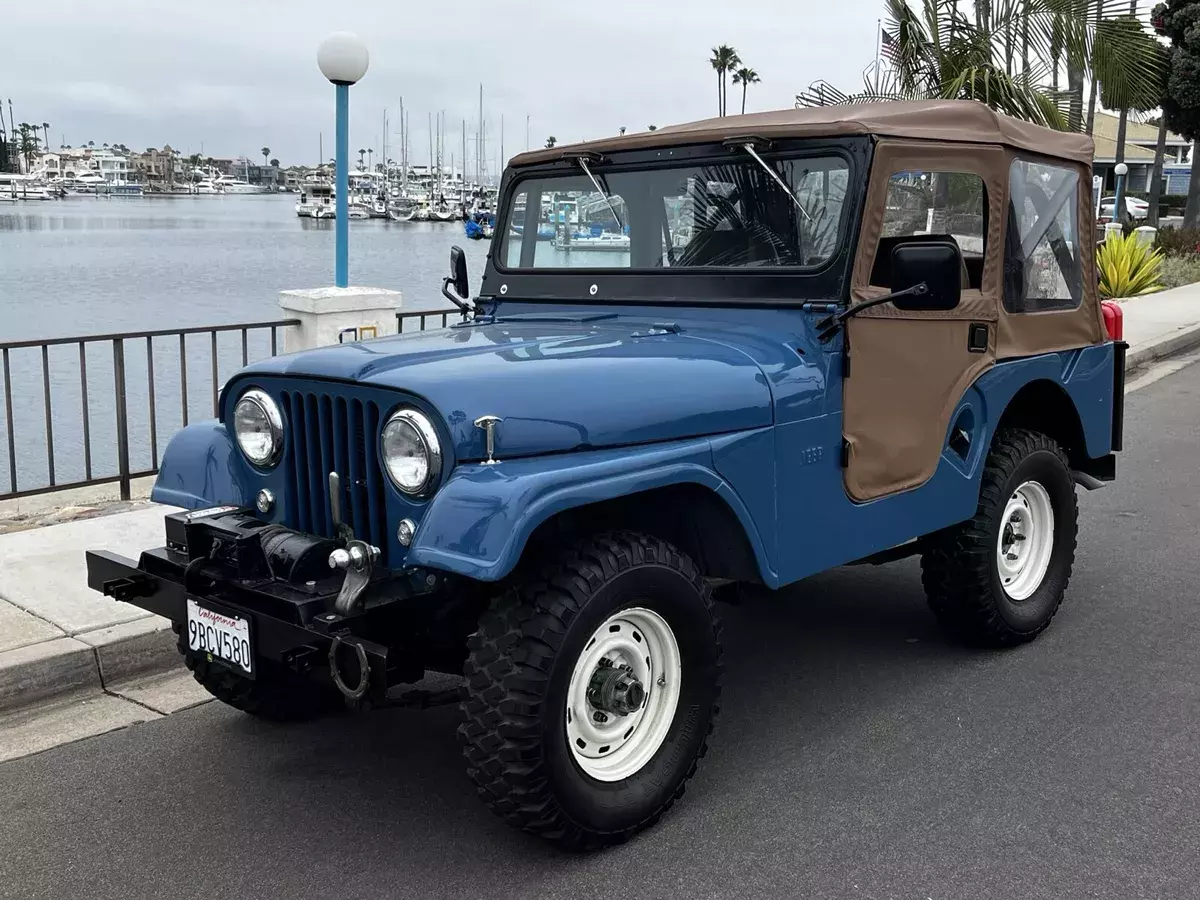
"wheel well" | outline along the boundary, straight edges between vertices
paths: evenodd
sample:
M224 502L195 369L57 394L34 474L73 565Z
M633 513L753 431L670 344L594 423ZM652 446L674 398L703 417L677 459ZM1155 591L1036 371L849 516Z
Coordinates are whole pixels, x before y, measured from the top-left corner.
M996 428L1023 428L1044 434L1056 441L1065 451L1073 467L1083 464L1088 458L1082 423L1074 402L1061 386L1051 381L1039 380L1030 383L1021 388L1009 403Z
M693 559L705 576L744 582L761 582L761 577L756 558L742 524L728 504L710 489L699 484L678 484L650 490L569 509L555 515L538 526L528 541L523 558L530 558L552 541L613 529L627 530L657 537L670 543Z

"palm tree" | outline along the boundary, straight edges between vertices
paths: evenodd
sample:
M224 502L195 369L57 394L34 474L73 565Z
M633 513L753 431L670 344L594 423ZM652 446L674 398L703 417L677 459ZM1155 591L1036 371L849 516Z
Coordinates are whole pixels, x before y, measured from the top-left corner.
M648 126L648 131L653 132L657 130L657 126L652 124Z
M262 147L260 152L264 158L264 165L268 164L267 162L270 155L270 148L266 146Z
M360 148L358 152L360 157L360 161L359 168L362 169L363 167L366 153L365 149Z
M273 167L278 168L280 164L279 160L277 158L273 158L269 160L269 165Z
M731 46L723 44L712 48L712 55L709 61L713 69L717 71L718 86L719 116L725 116L727 107L727 97L726 74L736 68L741 61L735 49Z
M622 125L619 129L619 133L622 137L624 135L626 131L626 127Z
M50 149L50 142L48 130L49 128L49 122L43 122L41 126L43 131L45 135L45 141L44 145L48 153Z
M743 67L737 70L734 74L732 80L735 85L741 84L743 92L742 96L741 113L745 115L746 95L747 89L750 84L759 84L761 80L758 74L753 68Z
M37 134L39 130L37 126L22 122L18 124L18 152L24 157L26 172L29 172L32 166L32 157L39 150L40 140Z
M977 0L972 18L960 11L958 0L925 0L919 11L906 0L885 0L888 21L883 34L884 54L889 64L886 74L857 94L848 94L821 80L797 97L797 105L823 105L885 99L958 98L978 100L1003 113L1061 130L1082 128L1083 80L1090 76L1117 97L1135 97L1148 84L1156 84L1161 61L1147 46L1142 26L1111 28L1098 15L1128 0ZM1060 90L1060 73L1067 68L1067 91Z
M545 146L547 148L551 148L555 147L557 143L557 138L552 135L547 138Z

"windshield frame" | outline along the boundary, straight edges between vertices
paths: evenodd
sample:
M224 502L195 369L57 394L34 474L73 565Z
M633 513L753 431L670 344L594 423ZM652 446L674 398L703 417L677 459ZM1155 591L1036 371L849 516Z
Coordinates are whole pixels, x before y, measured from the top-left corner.
M589 300L606 303L676 302L705 304L756 301L807 302L812 299L840 301L848 288L848 269L857 240L874 142L869 136L850 136L842 138L809 138L778 141L758 152L769 164L806 158L837 157L846 162L846 190L832 254L823 262L810 266L747 267L743 266L522 268L505 266L502 260L515 198L523 185L556 177L583 177L573 157L505 172L495 230L500 237L489 253L480 292L480 298L546 300ZM617 152L592 167L598 178L617 173L735 163L756 166L755 161L739 149L721 143Z

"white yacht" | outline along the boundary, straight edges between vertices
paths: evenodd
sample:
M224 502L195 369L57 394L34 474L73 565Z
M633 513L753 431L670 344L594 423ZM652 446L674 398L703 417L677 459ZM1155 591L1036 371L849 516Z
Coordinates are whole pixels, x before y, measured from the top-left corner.
M18 200L49 200L54 198L47 185L39 179L32 176L13 173L0 173L0 202L14 202Z
M330 184L307 182L300 187L300 198L295 207L296 215L303 218L333 218L335 214L335 208L334 189Z
M192 189L192 194L213 195L220 193L213 179L205 178L194 183Z
M63 188L67 193L82 194L95 194L106 186L107 182L101 174L91 171L82 171L72 175L68 174L62 181Z
M215 180L215 187L217 192L227 194L257 194L263 192L259 186L250 184L246 181L230 175L223 175Z

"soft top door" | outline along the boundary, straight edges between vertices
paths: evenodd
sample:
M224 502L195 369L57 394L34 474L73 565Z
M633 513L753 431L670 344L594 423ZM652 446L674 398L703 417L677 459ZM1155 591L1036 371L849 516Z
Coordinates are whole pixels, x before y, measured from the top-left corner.
M851 285L851 304L878 297L889 292L891 251L897 243L935 235L952 237L964 253L963 286L959 307L948 311L899 311L891 303L874 307L848 320L845 337L850 364L844 383L844 437L847 443L845 486L852 499L865 501L917 487L932 477L946 441L950 417L966 389L996 358L996 325L1000 306L1003 215L1007 159L1003 148L983 145L880 141L876 148Z

